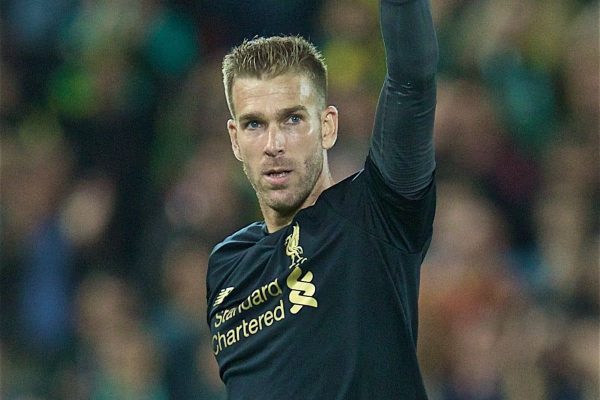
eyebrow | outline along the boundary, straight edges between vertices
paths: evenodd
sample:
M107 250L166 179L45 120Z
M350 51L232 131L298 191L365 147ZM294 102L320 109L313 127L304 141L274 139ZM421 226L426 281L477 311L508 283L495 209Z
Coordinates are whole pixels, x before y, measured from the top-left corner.
M243 123L256 120L261 121L265 119L263 114L261 113L246 113L248 114L244 114L239 117L239 123Z
M289 107L278 110L276 114L277 119L282 119L287 116L294 113L301 112L308 112L307 108L303 105L298 105ZM239 117L240 123L257 120L258 121L263 121L267 119L263 113L257 113L249 112L251 113L244 114Z
M308 112L307 108L305 106L301 105L298 105L294 106L282 109L277 112L277 117L280 119L294 113L300 112L300 111L304 112Z

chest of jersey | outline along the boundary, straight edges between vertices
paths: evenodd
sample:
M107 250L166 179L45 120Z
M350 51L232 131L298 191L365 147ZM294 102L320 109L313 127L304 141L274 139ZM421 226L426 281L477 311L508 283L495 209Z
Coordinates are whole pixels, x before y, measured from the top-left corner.
M392 248L347 222L323 225L323 219L301 218L294 224L247 249L236 259L231 261L230 272L221 279L211 298L209 317L212 347L229 390L245 386L237 380L268 383L275 398L286 398L292 388L302 387L304 391L319 390L333 382L351 382L378 365L397 364L399 359L412 363L411 348L415 346L412 340L410 302L413 278L392 272L409 270L420 262L419 257L401 256ZM301 367L304 373L296 375L292 371Z

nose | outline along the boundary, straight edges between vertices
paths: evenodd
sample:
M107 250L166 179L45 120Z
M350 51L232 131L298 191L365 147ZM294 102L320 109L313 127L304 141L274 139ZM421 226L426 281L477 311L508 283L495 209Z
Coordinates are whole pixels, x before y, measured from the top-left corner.
M285 140L284 133L277 127L274 124L269 127L267 134L267 142L264 151L266 155L273 157L277 156L284 153L284 148Z

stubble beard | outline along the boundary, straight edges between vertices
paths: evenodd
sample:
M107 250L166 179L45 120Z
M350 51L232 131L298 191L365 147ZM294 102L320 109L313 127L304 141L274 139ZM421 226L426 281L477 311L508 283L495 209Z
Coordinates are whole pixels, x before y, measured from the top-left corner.
M313 191L322 172L324 158L321 151L317 151L308 159L304 161L304 166L303 173L298 183L291 182L289 186L281 189L273 189L265 187L261 184L262 175L253 171L244 161L243 165L243 169L246 176L256 193L259 203L263 207L267 207L275 211L282 216L286 215L290 215L298 211ZM285 190L286 194L282 196L277 193ZM295 168L293 174L300 172Z

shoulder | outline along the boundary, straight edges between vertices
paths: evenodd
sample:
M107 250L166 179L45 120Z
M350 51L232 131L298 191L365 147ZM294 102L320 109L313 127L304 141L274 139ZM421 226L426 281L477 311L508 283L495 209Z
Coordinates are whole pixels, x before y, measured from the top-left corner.
M432 225L435 212L435 181L433 177L430 184L414 198L408 198L397 192L386 182L376 164L368 156L363 170L335 185L323 193L323 203L328 205L327 209L337 218L345 220L352 226L389 243L405 252L412 253L420 252L427 245L432 233Z
M214 262L217 260L233 256L254 245L264 237L264 222L255 222L239 230L226 238L214 247L210 255L209 261Z
M260 242L265 238L264 222L255 222L239 230L226 238L214 247L208 259L208 268L206 278L207 296L211 296L213 289L220 286L224 280L227 280L236 269L245 256L250 251Z
M326 204L333 207L337 210L346 203L355 201L358 195L360 195L364 186L364 169L362 169L342 180L325 190L319 197L315 205Z
M226 238L214 247L209 257L208 264L207 279L207 283L215 278L222 275L226 275L231 272L231 269L243 255L265 237L264 228L264 222L255 222L243 228Z
M403 202L407 200L403 195L395 191L383 176L379 168L370 155L366 159L363 169L334 185L325 191L320 198L337 209L346 207L354 211L356 207L367 206L374 202L383 202L394 208Z

